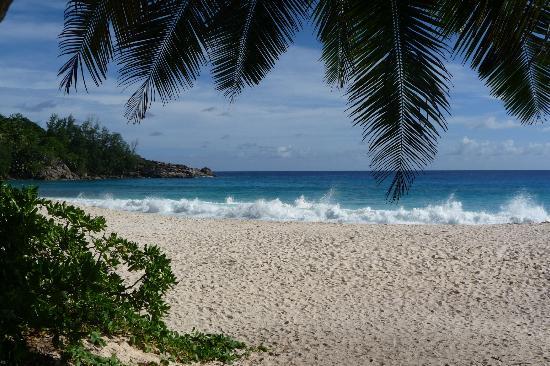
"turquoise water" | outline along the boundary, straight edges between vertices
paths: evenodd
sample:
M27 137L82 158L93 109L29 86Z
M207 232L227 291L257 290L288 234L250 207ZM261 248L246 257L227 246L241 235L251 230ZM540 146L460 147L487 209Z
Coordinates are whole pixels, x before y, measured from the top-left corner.
M473 224L531 222L550 221L550 171L429 171L420 175L408 195L396 204L385 201L386 186L377 185L369 172L219 172L217 178L179 179L133 179L90 181L36 182L16 182L16 184L38 184L41 196L53 198L61 198L78 203L114 209L195 217L280 220L385 223L428 223Z

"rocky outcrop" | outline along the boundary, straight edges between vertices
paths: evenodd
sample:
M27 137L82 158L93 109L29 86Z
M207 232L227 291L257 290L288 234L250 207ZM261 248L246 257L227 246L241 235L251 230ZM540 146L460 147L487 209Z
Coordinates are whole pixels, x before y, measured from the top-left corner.
M65 163L61 161L55 161L39 172L36 178L43 180L72 180L81 179L78 175L73 173Z
M206 177L213 177L214 173L210 169L206 167L199 169L186 166L187 165L166 163L157 161L145 160L140 165L136 175L137 177L158 178L183 178Z
M92 175L86 174L80 175L73 173L70 169L64 162L59 160L48 164L39 173L28 176L11 176L7 179L27 179L50 180L91 180L112 179L135 178L184 178L207 177L215 177L214 171L206 167L200 169L191 167L181 164L175 164L149 160L141 159L135 171L127 172L116 176Z
M205 175L203 176L209 176L214 177L215 175L213 171L207 167L204 167L198 171L203 174Z

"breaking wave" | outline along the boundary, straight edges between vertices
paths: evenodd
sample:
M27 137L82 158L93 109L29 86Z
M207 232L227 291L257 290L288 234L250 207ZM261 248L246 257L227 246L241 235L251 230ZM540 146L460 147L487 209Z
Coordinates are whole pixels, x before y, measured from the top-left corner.
M538 204L526 195L518 195L506 203L497 212L469 211L464 209L462 203L451 196L448 201L435 205L429 205L419 208L410 208L376 209L368 207L352 209L342 207L337 203L330 203L331 191L320 201L308 201L302 195L292 203L285 203L278 199L270 200L260 199L253 202L239 202L230 197L226 198L225 202L212 202L196 199L181 199L177 200L158 198L132 199L120 199L107 196L101 199L77 198L67 200L79 204L111 209L147 213L155 213L197 218L216 218L249 219L280 221L290 221L358 223L397 224L492 224L515 223L536 223L550 221L550 216L543 206Z

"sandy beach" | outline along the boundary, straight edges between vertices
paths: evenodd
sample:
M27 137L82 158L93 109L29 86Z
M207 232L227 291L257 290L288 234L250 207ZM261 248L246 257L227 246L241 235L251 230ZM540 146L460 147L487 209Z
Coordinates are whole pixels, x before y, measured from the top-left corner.
M188 219L150 214L140 214L86 207L87 212L106 217L110 229L141 244L156 243L171 257L174 271L180 282L169 295L171 309L167 322L174 329L185 332L193 328L210 332L222 332L255 345L265 344L272 352L255 354L237 365L550 365L550 224L472 226L376 225Z

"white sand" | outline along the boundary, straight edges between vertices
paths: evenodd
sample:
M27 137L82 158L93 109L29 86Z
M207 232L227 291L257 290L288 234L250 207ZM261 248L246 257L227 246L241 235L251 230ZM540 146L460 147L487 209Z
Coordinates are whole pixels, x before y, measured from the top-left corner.
M267 344L276 355L258 354L237 364L246 365L550 365L550 224L477 226L416 226L270 222L219 220L196 220L86 208L88 212L105 216L111 230L140 243L157 243L172 258L174 271L180 282L168 297L172 308L167 320L170 326L180 331L190 331L193 327L204 331L225 333L254 345Z

